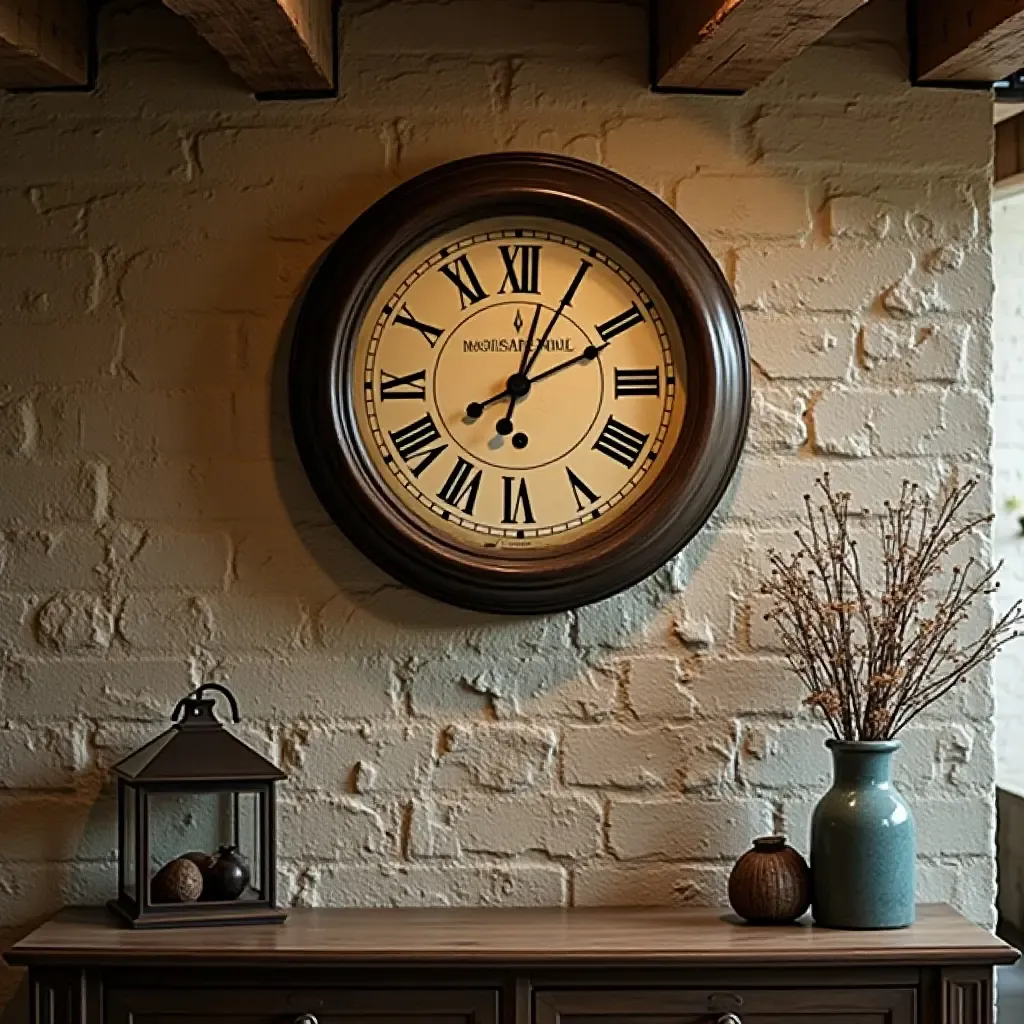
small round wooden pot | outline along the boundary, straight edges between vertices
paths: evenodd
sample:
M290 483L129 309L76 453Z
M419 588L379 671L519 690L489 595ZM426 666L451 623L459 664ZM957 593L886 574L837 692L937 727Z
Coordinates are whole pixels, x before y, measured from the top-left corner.
M731 871L728 888L730 904L737 914L753 924L782 924L794 922L809 909L811 897L811 881L810 870L802 855L787 845L783 836L770 836L753 840L753 848L742 856Z

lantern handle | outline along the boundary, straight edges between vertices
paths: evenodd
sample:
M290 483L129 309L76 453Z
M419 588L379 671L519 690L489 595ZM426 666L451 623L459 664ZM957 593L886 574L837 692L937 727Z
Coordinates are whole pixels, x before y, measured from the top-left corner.
M232 693L224 685L217 683L204 683L190 694L179 701L172 714L172 721L177 721L186 714L188 706L198 700L205 691L217 691L226 697L230 705L232 722L236 724L240 722L240 714L236 700Z

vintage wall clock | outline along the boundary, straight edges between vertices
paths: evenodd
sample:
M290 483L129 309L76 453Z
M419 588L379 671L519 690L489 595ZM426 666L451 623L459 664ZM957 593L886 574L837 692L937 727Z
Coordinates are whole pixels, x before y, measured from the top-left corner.
M403 184L372 206L332 245L311 281L298 315L290 364L290 412L299 451L317 494L335 521L359 548L397 579L452 604L497 613L539 613L566 609L605 598L643 579L679 551L712 513L735 469L746 432L750 399L749 361L741 319L727 284L706 248L670 208L641 188L603 168L557 156L521 153L478 157L445 165Z

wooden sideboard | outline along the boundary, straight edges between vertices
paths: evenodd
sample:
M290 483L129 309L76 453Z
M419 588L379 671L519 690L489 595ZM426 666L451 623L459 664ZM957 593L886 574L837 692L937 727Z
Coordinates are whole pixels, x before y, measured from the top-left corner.
M295 910L284 925L140 931L119 927L104 910L68 908L5 953L10 964L29 967L33 1024L992 1024L993 966L1015 962L1018 952L946 907L921 907L918 923L903 932L832 932L807 925L772 928L747 927L721 911L653 909L479 909Z

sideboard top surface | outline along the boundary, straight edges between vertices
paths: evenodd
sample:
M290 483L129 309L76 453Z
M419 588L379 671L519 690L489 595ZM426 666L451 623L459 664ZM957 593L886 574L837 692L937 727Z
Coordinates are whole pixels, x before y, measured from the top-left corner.
M832 931L805 924L773 928L746 926L721 909L591 908L569 909L300 909L291 911L286 924L137 931L118 926L105 909L67 908L13 946L4 956L15 965L187 964L300 965L393 964L613 964L620 966L865 965L1011 963L1018 959L1016 950L945 906L921 906L917 923L907 930L876 932Z

